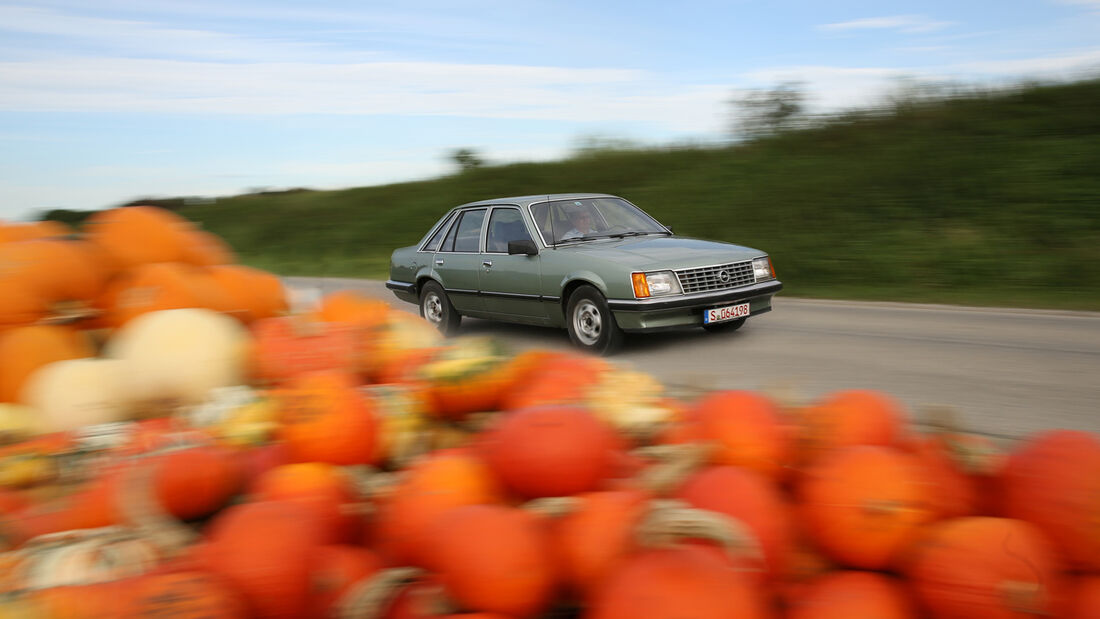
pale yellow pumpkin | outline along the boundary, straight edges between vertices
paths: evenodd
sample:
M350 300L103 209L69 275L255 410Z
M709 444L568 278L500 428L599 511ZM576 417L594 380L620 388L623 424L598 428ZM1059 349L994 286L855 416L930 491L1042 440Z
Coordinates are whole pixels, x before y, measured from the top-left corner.
M126 367L125 362L109 359L89 358L54 362L42 367L29 377L22 394L22 400L38 411L42 423L48 431L67 431L90 425L121 421L129 416L132 404L124 387Z
M246 329L235 319L208 309L188 308L158 311L140 316L123 327L106 343L105 356L123 361L127 364L125 386L138 403L170 403L178 405L194 405L207 400L211 389L243 384L252 339Z

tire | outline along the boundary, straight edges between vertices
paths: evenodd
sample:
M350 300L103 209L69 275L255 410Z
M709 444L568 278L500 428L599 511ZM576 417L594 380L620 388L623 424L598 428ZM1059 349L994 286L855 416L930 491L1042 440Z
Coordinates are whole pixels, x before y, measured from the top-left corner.
M622 343L624 334L617 324L603 295L591 285L583 285L572 292L567 305L567 328L572 343L581 349L600 355L608 355L617 349Z
M429 281L424 284L420 292L420 316L434 326L443 334L448 336L453 335L457 332L462 316L455 311L441 285L434 281Z
M706 331L713 333L731 333L737 330L743 326L747 319L743 317L734 320L711 324L704 324L703 327Z

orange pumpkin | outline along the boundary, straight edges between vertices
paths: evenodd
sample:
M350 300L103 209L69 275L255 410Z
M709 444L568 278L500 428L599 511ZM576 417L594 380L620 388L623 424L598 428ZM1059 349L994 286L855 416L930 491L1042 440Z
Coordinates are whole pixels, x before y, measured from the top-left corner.
M65 237L74 234L72 228L61 222L50 220L45 220L27 223L16 223L0 220L0 245L17 242L40 239Z
M367 377L375 367L375 350L378 345L378 339L391 310L388 304L381 300L373 299L353 290L341 290L324 296L314 314L316 319L325 322L352 325L357 339L358 357L355 369Z
M310 616L319 618L336 616L334 612L335 606L348 591L357 583L380 571L383 567L383 562L379 556L365 548L349 545L326 545L315 549L316 557L311 561L315 567L312 576L312 594L310 604Z
M270 470L257 479L251 491L257 500L293 501L312 511L326 532L326 539L332 543L355 541L359 528L357 518L344 509L356 499L351 477L340 468L331 464L316 462L283 465Z
M598 489L599 485L614 473L616 452L622 448L622 443L611 427L586 410L578 407L559 405L516 410L502 416L496 426L485 437L482 449L487 462L504 485L522 497L530 498L569 495Z
M22 278L13 276L8 276L0 272L0 333L15 327L31 325L46 317L50 310L51 302L40 290L32 286L28 286Z
M185 219L167 210L151 206L131 206L111 209L95 213L86 220L83 230L88 240L100 247L112 263L119 269L130 268L145 264L175 262L183 260L192 241L193 225Z
M290 458L295 462L323 462L346 465L375 463L380 457L379 421L374 400L356 388L356 381L352 376L339 372L317 372L292 378L275 394L280 408L280 424L277 435L286 442Z
M42 366L58 361L91 357L95 354L87 338L79 332L69 327L40 325L15 328L0 334L0 402L20 402L23 387L29 377Z
M194 445L183 448L172 448L159 453L153 453L142 458L142 466L157 466L157 473L154 482L159 503L169 512L178 518L189 520L208 516L225 505L242 487L244 471L239 460L229 448L215 445Z
M804 591L803 597L793 605L788 615L789 619L848 619L856 617L873 617L877 619L914 619L918 616L909 593L898 580L879 573L852 571L841 571L826 575L810 584Z
M586 616L592 619L672 619L688 616L699 619L758 619L772 616L763 598L746 577L708 547L688 546L646 550L636 554L617 570L599 590Z
M1093 574L1078 577L1072 584L1069 591L1067 604L1068 608L1065 615L1067 619L1100 619L1100 575Z
M58 239L49 239L16 243L0 246L0 274L22 282L23 286L35 290L51 305L68 301L90 301L100 292L106 283L107 272L88 242Z
M250 617L269 618L293 618L302 616L309 607L313 569L317 548L322 545L323 531L308 510L294 503L281 501L241 503L226 509L211 523L202 557L209 569L226 580L245 599Z
M497 342L486 338L460 337L454 339L427 363L418 368L418 374L429 387L433 403L432 412L435 416L448 419L462 419L471 413L500 410L503 396L514 382L511 372L513 368L507 355Z
M864 569L882 569L888 567L919 531L920 527L936 516L932 510L927 479L918 462L911 456L893 448L869 446L856 446L834 452L809 469L799 488L801 516L808 536L832 558L843 564Z
M980 488L974 479L961 470L946 447L941 437L933 435L915 438L906 449L920 461L928 477L932 507L938 518L949 518L978 515L980 509L979 496Z
M439 576L446 589L448 597L469 610L500 613L517 617L533 616L548 607L556 583L548 535L537 516L520 509L498 505L469 505L451 509L438 518L432 526L429 538L433 541L429 559L430 566Z
M1004 472L1002 482L1005 516L1028 521L1041 529L1075 568L1090 571L1100 570L1100 482L1100 439L1088 432L1069 430L1053 430L1033 436L1012 454Z
M575 510L551 521L550 528L554 552L563 582L580 600L590 600L610 575L636 551L635 529L645 512L649 495L639 491L622 490L583 493L576 496L580 504Z
M935 617L966 617L976 619L993 619L1052 614L1062 585L1061 564L1054 549L1038 529L1024 521L986 517L968 517L943 521L929 527L912 550L907 571L912 586L921 604Z
M503 397L501 404L504 410L515 410L550 404L576 404L581 402L588 391L599 383L604 373L612 369L609 363L603 359L572 354L534 353L526 360L540 362L536 372L527 366L520 366L527 369L526 377L516 381L514 388Z
M200 571L183 571L151 574L135 579L122 603L124 610L117 616L121 619L139 619L153 617L161 617L225 619L243 619L248 616L243 599L227 582L211 573Z
M768 479L753 471L730 466L717 466L697 473L680 488L677 496L694 507L725 514L745 524L760 544L765 560L765 572L773 579L779 579L787 570L792 550L792 531L791 516L779 490Z
M136 266L120 274L113 279L95 301L96 307L104 312L96 324L110 329L120 327L140 315L159 310L190 308L222 309L230 304L223 292L209 280L203 279L201 270L194 266L177 263L156 263Z
M838 449L855 445L870 445L887 446L898 445L902 439L907 415L901 404L885 393L871 390L845 390L829 394L814 404L796 411L800 419L799 454L803 463L808 464Z
M236 258L232 249L221 237L199 228L190 228L185 234L187 239L179 259L181 262L204 267L229 264L235 262Z
M375 383L402 382L409 377L408 368L410 361L423 361L432 356L443 343L443 337L437 329L417 315L401 311L392 311L387 314L381 324L372 331L373 341L368 350L369 354L367 376Z
M330 371L357 372L360 351L359 344L354 328L348 324L319 322L304 316L283 316L266 318L252 323L251 328L255 339L253 369L257 378L274 382L283 382L295 376L311 372Z
M781 412L777 404L765 395L748 391L715 391L703 397L686 414L686 422L679 438L691 442L705 441L714 443L717 447L711 459L713 463L744 467L774 478L779 477L790 456L792 441L789 431L782 423Z
M501 501L500 489L488 466L465 450L451 449L435 452L415 462L407 469L394 489L380 500L374 523L378 549L395 565L426 565L425 547L429 529L436 519L452 508L467 505L496 503Z
M227 294L230 307L230 313L249 325L254 321L281 315L287 312L288 304L282 282L277 276L262 270L240 265L225 264L208 267L207 271Z

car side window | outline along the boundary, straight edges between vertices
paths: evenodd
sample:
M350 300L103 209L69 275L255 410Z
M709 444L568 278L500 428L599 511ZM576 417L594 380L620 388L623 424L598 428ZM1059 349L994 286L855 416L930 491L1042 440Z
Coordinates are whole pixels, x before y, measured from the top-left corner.
M485 209L477 209L463 212L451 230L439 251L470 252L475 253L479 251L482 224L485 217Z
M487 236L486 251L496 253L507 253L509 241L532 240L523 221L519 210L515 208L495 208L490 216Z
M423 251L432 252L437 251L441 244L444 235L448 230L451 222L453 218L449 217L438 229L435 233L423 247Z

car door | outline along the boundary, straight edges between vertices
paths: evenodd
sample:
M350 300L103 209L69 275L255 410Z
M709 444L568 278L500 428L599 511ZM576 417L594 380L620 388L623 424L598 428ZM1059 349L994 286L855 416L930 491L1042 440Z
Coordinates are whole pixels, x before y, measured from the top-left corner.
M493 206L486 227L486 240L479 280L485 311L495 317L513 321L541 323L548 319L546 305L540 296L540 286L541 272L539 255L530 256L522 254L508 255L508 241L533 239L518 207L510 206Z
M433 258L433 270L443 287L454 308L461 313L481 313L484 307L479 294L479 271L483 257L480 252L483 226L487 209L483 208L461 210Z

